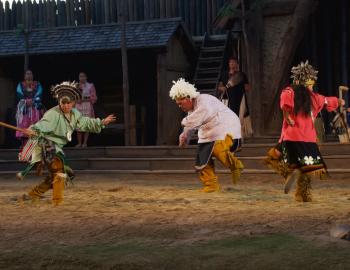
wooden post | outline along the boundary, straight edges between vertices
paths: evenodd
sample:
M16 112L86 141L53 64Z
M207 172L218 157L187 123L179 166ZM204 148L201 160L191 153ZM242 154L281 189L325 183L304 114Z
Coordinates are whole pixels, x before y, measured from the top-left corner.
M8 1L5 2L4 20L4 30L8 30L10 29L11 21L10 12L10 8L9 8L10 6Z
M11 7L11 9L9 9L9 29L13 29L16 28L17 24L17 13L16 9L17 5L15 1L13 1Z
M42 0L39 0L38 7L38 23L40 28L42 28L44 24L44 17L43 12L44 14L43 9L43 4Z
M131 146L135 146L137 144L137 140L136 123L136 106L134 105L130 105L129 112L130 110L130 144Z
M207 26L206 30L208 34L211 34L212 32L212 24L213 20L211 16L211 0L207 0L207 4L206 2L207 7L207 11L206 14L207 12L206 18L207 16Z
M22 7L22 3L18 1L16 4L16 19L15 19L16 21L14 25L13 26L13 27L17 27L19 24L23 24L23 20Z
M39 27L38 22L39 22L38 11L38 3L35 1L33 1L32 8L32 20L31 24L33 28L37 28Z
M91 22L93 24L97 24L96 19L97 21L96 16L96 0L91 0L90 5ZM118 0L117 4L119 2Z
M5 15L4 17L4 11L3 4L4 3L0 2L0 30L4 30L4 19Z
M64 13L62 7L62 2L63 1L59 0L57 2L57 26L61 26L65 25L63 24L64 20Z
M116 23L117 21L116 5L116 0L110 0L110 22L112 23Z
M109 0L104 0L104 22L105 24L109 24L110 22L110 4Z
M347 23L347 15L348 17L347 8L347 3L349 3L345 0L342 0L341 3L341 50L341 55L340 59L341 63L341 84L346 85L348 85L348 70L347 59L348 41L347 36L348 32Z
M179 0L178 3L178 15L180 18L181 16L184 22L185 22L184 6L184 0Z
M165 16L166 18L170 18L171 16L171 0L165 0Z
M160 0L155 0L155 18L160 18Z
M138 3L137 1L139 0L133 0L133 7L134 21L140 20L139 19L138 10L137 5L138 7Z
M202 16L201 12L201 8L202 0L196 0L196 6L195 10L196 10L195 14L196 16L195 21L196 25L195 30L196 28L195 35L201 35L201 16Z
M145 106L141 106L141 145L145 145L146 143L146 133L147 135L146 128L146 112L147 114L146 108Z
M206 25L207 20L206 16L207 12L207 7L206 2L205 0L202 2L201 13L201 35L205 35L204 34L206 31L207 26Z
M177 4L178 0L172 0L171 3L171 17L178 17L177 8Z
M65 5L66 21L66 26L70 26L71 25L70 10L70 1L68 0L66 0Z
M80 24L82 25L86 25L86 11L85 0L81 0L79 1L81 10L80 11Z
M51 6L51 11L53 20L52 23L53 21L53 26L56 27L57 27L57 6L56 1L53 0Z
M160 10L160 18L164 18L166 17L166 13L165 10L166 6L165 4L166 0L160 0L160 6L159 4Z
M126 1L128 0L122 0L121 3L120 15L122 23L121 39L121 50L122 60L123 82L123 96L124 118L124 132L125 144L126 146L130 145L130 123L129 100L129 91L128 68L127 46L126 41L126 11L127 13L126 5Z
M23 36L24 34L25 47L24 64L24 71L28 70L29 68L29 33L28 29L24 29Z
M155 0L149 0L150 2L150 16L149 14L150 19L154 19L156 18L155 15Z
M85 8L85 24L90 25L91 23L91 16L90 1L88 0L84 0L85 2L84 6Z
M144 20L144 4L143 0L138 0L137 4L138 8L138 12L137 13L138 15L137 20Z
M211 19L213 22L214 18L216 18L217 11L216 10L216 0L211 0ZM212 33L214 33L218 31L213 29Z
M47 8L47 0L44 0L43 3L43 26L44 28L48 27Z
M149 20L149 11L150 13L149 7L150 9L149 4L149 0L143 0L144 6L144 10L143 8L144 12L144 20Z
M190 2L190 30L192 35L195 35L195 11L196 13L195 8L195 1L197 0L189 0Z
M70 16L71 26L75 26L76 25L75 16L75 0L68 0L66 1L70 1Z
M184 1L184 14L185 22L187 27L191 32L191 26L190 28L191 23L190 14L190 1Z

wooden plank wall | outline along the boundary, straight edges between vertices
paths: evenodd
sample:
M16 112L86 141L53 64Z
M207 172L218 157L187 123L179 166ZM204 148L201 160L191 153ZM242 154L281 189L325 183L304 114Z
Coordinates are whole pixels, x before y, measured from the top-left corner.
M118 22L118 12L120 8L122 0L68 0L64 1L58 0L39 0L35 1L29 0L9 2L0 0L0 31L19 29L48 28L64 26L71 26L95 24L105 24ZM225 0L123 0L127 2L128 8L127 21L139 21L165 18L182 17L185 23L192 34L196 36L202 35L206 32L211 33L220 33L216 30L213 30L212 23L218 11L223 4Z

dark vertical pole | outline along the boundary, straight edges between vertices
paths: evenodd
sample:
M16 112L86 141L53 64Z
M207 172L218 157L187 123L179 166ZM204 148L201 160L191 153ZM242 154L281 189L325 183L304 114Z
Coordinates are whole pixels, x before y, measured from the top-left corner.
M144 10L143 8L144 14L144 20L149 20L149 10L150 12L149 7L150 9L149 4L149 0L145 0L143 1L144 5Z
M24 34L25 47L24 64L24 71L28 70L29 66L29 33L28 29L24 29L23 35Z
M166 6L165 3L166 0L160 0L160 5L159 3L160 11L160 18L164 18L166 17L165 6Z
M348 6L347 5L347 0L342 0L341 3L341 53L340 57L341 61L341 84L346 85L348 84L347 55L348 44L347 41L347 16L348 14L347 10Z
M186 22L187 29L191 29L190 26L191 25L190 20L191 22L190 17L190 2L187 0L185 1L184 2L184 10L185 24Z
M29 1L25 1L27 2L23 2L24 15L23 22L24 27L23 32L25 44L24 66L24 71L26 71L29 67L29 27Z
M201 15L202 20L201 23L201 35L205 35L204 34L206 31L207 26L206 25L207 20L206 16L207 12L207 7L206 3L207 4L205 0L202 2Z
M196 0L195 11L196 19L195 17L195 22L196 28L195 26L196 32L195 30L195 35L200 36L201 34L201 16L202 16L201 12L201 8L202 0Z
M4 20L4 30L8 30L10 29L11 21L10 10L10 6L8 1L5 2Z
M122 25L121 36L121 45L122 66L123 76L123 96L124 118L124 136L125 144L126 146L130 145L130 119L129 114L130 116L129 109L129 92L128 69L127 47L126 40L126 1L128 0L122 0L119 15L121 18Z
M4 13L3 4L4 3L0 2L0 30L4 30Z
M189 7L190 13L190 26L191 34L194 35L195 35L195 0L189 0L190 4L190 9Z

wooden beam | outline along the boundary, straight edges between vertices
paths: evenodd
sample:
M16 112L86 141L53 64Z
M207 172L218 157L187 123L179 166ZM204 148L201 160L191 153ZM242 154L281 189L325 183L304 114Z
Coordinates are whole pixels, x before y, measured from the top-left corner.
M122 25L121 36L121 47L122 61L123 83L123 97L124 119L124 142L126 146L130 145L130 125L129 90L128 67L127 45L126 40L126 21L127 5L126 0L122 0L119 15L121 18Z

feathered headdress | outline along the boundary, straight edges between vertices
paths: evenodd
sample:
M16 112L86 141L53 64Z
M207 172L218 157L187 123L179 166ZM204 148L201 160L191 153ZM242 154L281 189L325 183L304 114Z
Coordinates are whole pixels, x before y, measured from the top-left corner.
M186 82L184 78L180 78L176 81L177 82L173 81L173 85L169 93L169 96L174 100L188 97L189 98L194 98L198 96L200 94L199 93L193 84Z
M299 65L292 67L291 72L292 73L291 78L293 79L293 83L296 84L304 84L309 80L317 81L317 77L318 71L314 69L312 65L309 64L308 60L306 60L304 64L304 62L301 62Z
M59 101L64 97L68 98L71 101L77 101L81 100L82 96L81 92L78 87L78 85L77 83L73 81L74 82L65 81L67 82L63 82L54 86L52 86L51 91L53 97Z

